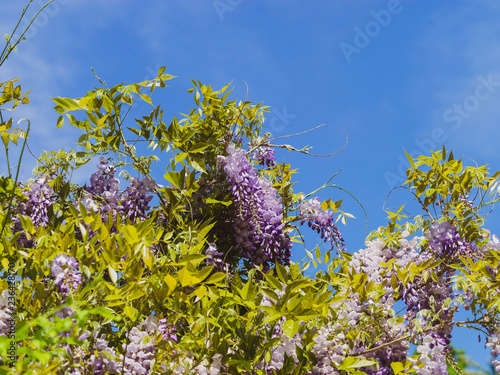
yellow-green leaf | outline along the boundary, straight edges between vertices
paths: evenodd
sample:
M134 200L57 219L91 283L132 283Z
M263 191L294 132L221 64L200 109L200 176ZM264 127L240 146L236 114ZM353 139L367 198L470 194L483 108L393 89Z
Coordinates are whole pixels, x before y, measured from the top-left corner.
M177 284L177 280L170 275L168 273L164 278L164 280L170 290L173 291L175 290Z
M138 316L138 310L136 309L132 306L125 306L124 309L125 314L133 321L135 321L137 316Z
M108 268L109 275L113 283L116 284L117 280L117 273L114 269L114 268L109 265Z

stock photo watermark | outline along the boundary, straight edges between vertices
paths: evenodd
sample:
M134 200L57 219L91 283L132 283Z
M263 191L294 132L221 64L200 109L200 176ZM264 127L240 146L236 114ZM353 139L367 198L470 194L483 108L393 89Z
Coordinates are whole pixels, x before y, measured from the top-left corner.
M370 13L372 19L365 24L362 28L358 27L354 27L354 36L352 42L350 43L342 41L339 45L344 57L348 63L352 63L352 57L354 54L359 55L371 42L375 38L390 24L394 16L399 14L405 9L399 0L389 0L385 9L377 11L373 10Z
M271 110L272 116L269 121L265 121L262 131L264 133L269 132L274 135L281 132L285 130L285 128L292 122L290 121L298 117L294 114L288 113L286 106L281 110L274 108Z
M490 99L500 85L500 77L495 78L493 74L489 74L486 78L483 76L477 76L477 83L472 94L466 96L463 100L456 102L445 110L442 117L444 122L448 124L446 128L437 127L432 130L430 137L422 139L415 139L414 142L417 148L407 153L414 159L420 155L429 154L431 150L435 150L441 147L444 142L449 138L446 133L448 129L457 130L462 126L463 122L471 116L473 112L477 111L482 104L480 103ZM399 154L398 158L399 162L397 170L397 174L387 171L384 174L386 181L390 188L400 185L406 180L406 169L410 166L409 162L405 156Z
M8 366L12 368L15 366L17 358L17 344L15 340L16 332L16 317L17 313L16 304L17 296L16 291L16 287L18 283L14 269L15 265L14 260L9 260L8 269L6 272L6 279L8 284L8 288L2 292L0 298L2 307L0 311L5 328L7 338L11 340L7 352L7 358L6 358Z
M24 36L24 37L28 39L23 42L28 43L33 37L35 37L39 30L44 27L48 24L50 19L57 16L61 9L61 5L65 5L69 4L72 0L55 0L47 5L33 21L31 25ZM41 8L47 3L43 0L39 0L39 1L32 3L37 5ZM25 29L31 21L27 19L23 21L22 29Z
M234 11L237 7L243 3L243 0L213 0L212 4L220 20L223 21L224 19L224 15L225 13Z
M477 79L479 83L475 86L474 94L469 95L463 99L463 101L459 103L455 103L443 113L443 120L447 123L452 123L451 128L455 130L461 127L463 120L469 118L473 112L475 112L479 107L481 102L489 99L500 85L500 80L495 80L492 73L486 78L480 75Z

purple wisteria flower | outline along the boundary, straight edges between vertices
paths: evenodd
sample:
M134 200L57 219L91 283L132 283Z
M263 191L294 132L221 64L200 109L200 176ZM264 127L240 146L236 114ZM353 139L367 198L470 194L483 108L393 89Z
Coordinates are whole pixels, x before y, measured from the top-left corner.
M407 283L403 291L403 301L407 304L406 317L407 321L413 321L420 312L431 311L438 314L438 319L433 321L424 316L419 319L421 327L431 328L442 322L453 321L455 310L445 305L446 300L453 297L453 289L451 283L451 278L454 273L454 269L447 269L438 275L438 281L430 278L426 282L420 277L416 277L413 282ZM471 254L473 246L462 239L454 226L447 222L433 224L429 231L425 233L431 252L422 253L416 261L417 265L425 262L435 254L442 256L453 256ZM416 372L420 374L439 374L446 370L446 366L442 367L445 360L444 356L451 351L452 326L444 326L420 338L422 348L429 347L425 352L418 352L424 355L420 363L424 364L423 368ZM440 350L434 350L436 346Z
M115 349L109 346L104 333L99 337L97 336L97 332L94 332L94 342L92 354L90 358L87 362L87 368L92 370L92 374L101 375L118 373L120 363L117 357Z
M152 194L156 185L154 181L148 178L144 178L142 181L134 177L130 181L130 185L127 189L122 199L122 205L121 209L126 216L133 220L137 219L144 220L147 218L147 212L150 208L149 203L153 198Z
M178 342L177 329L177 328L174 324L168 323L166 318L158 320L158 331L162 333L162 338L165 340L170 340L174 342Z
M110 212L115 219L117 214L125 216L129 218L133 221L138 220L145 220L150 209L149 203L153 198L152 194L157 186L155 182L148 178L139 179L134 177L131 178L130 185L124 192L120 192L119 180L115 176L115 168L109 165L107 160L103 157L99 158L98 170L91 177L90 186L87 187L87 193L84 198L85 204L94 211L102 214L104 220L106 220Z
M82 277L79 269L79 265L75 258L65 254L59 254L52 260L50 264L52 276L54 280L55 285L57 285L63 297L67 296L71 290L78 290L78 289L82 282Z
M15 214L29 216L35 228L42 226L46 226L48 222L48 209L53 204L52 197L55 193L45 180L43 177L36 180L31 184L29 185L30 189L23 193L27 198L27 202L21 202L15 210ZM35 243L33 239L29 240L24 232L21 234L17 242L20 245L28 248L33 247ZM23 232L23 228L19 217L15 217L13 232Z
M230 186L230 190L233 196L234 210L234 216L230 224L235 230L235 247L241 256L247 259L254 264L268 267L270 263L276 262L287 264L291 255L290 250L292 245L283 222L282 204L276 189L264 178L258 176L248 159L246 151L232 144L227 147L228 157L218 156L218 165L223 168Z
M440 342L432 332L424 336L421 345L417 346L417 351L420 355L419 360L420 364L423 364L423 367L417 366L415 368L417 375L448 375L446 357L442 354L448 352L447 347Z
M110 212L116 213L119 208L120 193L119 180L115 176L115 167L108 165L108 161L103 157L101 157L97 166L99 170L91 175L90 184L87 188L88 194L85 195L84 200L89 207L95 211L100 211L105 217Z
M279 338L280 340L272 347L268 349L271 353L270 360L264 359L256 364L255 368L258 369L264 370L266 374L272 374L278 372L283 368L286 356L292 356L296 367L299 363L296 350L296 347L303 348L302 340L303 334L296 333L291 339L284 332L283 326L285 322L285 318L281 317L273 328L269 323L266 323L265 327L268 331L272 329L272 338ZM273 304L271 298L264 293L261 303L262 306L272 306ZM273 290L281 299L286 288L281 291L277 289ZM266 343L267 339L263 341Z
M266 146L262 146L260 147L259 147L253 152L252 159L258 162L258 164L264 165L267 167L271 167L275 165L276 165L275 156L275 151L273 148Z
M218 251L217 248L216 244L212 242L209 246L205 252L205 254L208 258L207 259L207 265L210 266L214 266L215 269L222 272L228 273L229 271L229 266L222 258L224 254L223 253Z
M259 165L264 165L269 168L276 165L275 156L274 157L275 152L273 148L269 146L269 141L265 140L261 137L257 137L251 139L248 145L252 151L252 159L256 161Z
M125 370L124 374L130 375L134 374L148 375L151 366L151 362L154 360L156 352L154 334L152 337L151 332L144 329L146 327L133 327L128 334L129 341L128 344L122 344L123 350L126 351L125 361Z
M446 221L442 223L434 223L429 230L425 233L425 237L429 240L428 246L432 251L440 256L446 257L447 256L460 256L472 255L474 248L472 244L462 239L455 226Z
M149 374L157 353L155 336L158 331L162 333L161 320L159 323L155 315L150 315L147 319L137 326L132 328L127 334L127 342L122 344L122 352L125 354L117 354L115 348L110 346L105 334L98 336L98 332L94 331L94 344L92 356L87 360L86 367L92 370L92 374L113 374L118 373L126 375L145 375ZM166 338L164 334L163 338Z
M338 228L334 223L333 212L329 211L324 211L321 207L320 199L316 197L305 202L302 202L299 206L299 218L301 221L301 225L307 221L309 226L320 234L322 239L331 243L331 249L337 247L341 251L345 251L345 246L343 238Z
M497 328L496 331L492 330L490 330L490 336L487 340L485 347L487 347L491 348L491 356L494 357L491 362L497 373L498 374L500 374L500 359L496 358L500 356L500 328Z

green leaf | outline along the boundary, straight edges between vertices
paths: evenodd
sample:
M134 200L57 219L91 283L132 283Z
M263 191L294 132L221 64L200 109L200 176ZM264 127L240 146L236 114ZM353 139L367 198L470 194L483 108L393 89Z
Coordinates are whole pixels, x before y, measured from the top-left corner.
M64 124L64 119L63 115L60 115L57 120L57 128L59 128L63 126Z
M108 271L110 278L115 285L117 281L117 273L111 265L108 266Z
M291 339L295 336L298 331L300 327L300 323L298 321L292 320L286 320L283 325L283 331L286 336Z
M329 206L329 202L327 201L323 201L321 204L321 208L323 211L327 211Z
M188 268L183 268L181 269L180 269L178 274L179 276L179 280L182 286L182 287L191 286L194 284L194 279L192 275L187 269Z
M199 271L193 276L196 282L196 283L200 283L204 281L210 274L212 271L214 267L215 266L209 266L205 267Z
M167 172L164 176L165 179L173 184L177 189L182 190L180 181L181 181L180 173L178 172Z
M164 278L164 280L170 290L173 291L175 290L177 284L177 280L174 278L169 274L167 274Z
M149 96L145 94L141 94L140 96L142 100L143 99L146 102L151 105L153 105L153 104L150 97Z
M264 274L265 277L270 285L274 286L273 287L281 292L282 288L282 284L280 283L278 279L273 276L269 274Z
M206 281L207 284L212 283L218 283L223 280L227 278L229 276L226 274L221 272L217 272L210 276Z
M132 306L125 306L124 309L124 313L133 321L135 321L137 318L139 314L138 310L136 309Z
M206 173L206 170L204 166L202 165L204 164L202 159L198 157L192 157L188 162L194 169L202 173Z
M405 149L405 153L408 160L412 168L415 168L414 164L414 160L413 159L406 151Z
M1 137L5 147L7 148L8 147L9 139L10 138L9 133L5 132L1 134Z
M230 206L232 203L232 201L221 201L211 198L207 198L205 201L206 203L211 204L222 204L226 206Z
M288 278L286 269L285 268L285 267L278 263L276 265L276 270L279 278L283 283L287 283Z
M376 360L372 360L362 359L355 357L347 357L338 368L340 369L338 370L348 370L348 369L364 367L374 365L377 363Z

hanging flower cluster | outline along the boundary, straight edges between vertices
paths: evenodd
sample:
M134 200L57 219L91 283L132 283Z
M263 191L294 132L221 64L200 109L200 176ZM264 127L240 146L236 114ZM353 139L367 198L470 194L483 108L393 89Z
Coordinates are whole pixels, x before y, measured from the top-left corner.
M292 245L283 221L281 199L277 197L277 192L266 178L258 176L247 157L246 151L232 144L227 147L228 156L218 156L218 164L224 170L233 197L234 207L234 213L231 224L236 234L235 246L241 256L254 264L266 267L275 262L287 264L291 255L290 250Z
M329 211L324 211L321 207L320 199L316 197L305 202L302 202L299 206L299 217L302 226L306 222L308 222L308 226L319 233L324 240L330 242L332 248L337 247L341 251L345 251L345 244L342 236L338 228L334 223L333 212Z
M271 339L279 338L279 342L270 349L271 355L270 360L263 360L256 364L256 368L266 371L267 374L272 374L279 371L283 368L285 360L285 356L292 356L295 366L297 366L299 362L297 357L296 346L302 349L302 340L303 334L297 333L294 337L290 338L284 334L283 326L285 321L285 317L281 317L278 321L273 329L269 324L265 326L267 330L272 330ZM272 306L272 299L264 293L262 298L261 305L264 306ZM279 298L283 298L284 290L273 290Z
M473 255L474 247L473 245L463 240L457 230L456 227L447 221L440 223L434 223L429 230L425 233L425 237L429 240L428 246L433 252L442 257L453 257Z
M214 266L217 271L222 272L228 273L229 269L229 265L223 260L223 253L218 251L217 248L216 244L212 242L209 246L205 252L205 254L207 257L207 265L210 266Z
M254 160L258 162L257 163L261 165L265 165L267 167L271 167L275 165L276 165L275 151L272 147L264 146L259 146L254 152L252 156L253 161Z
M72 290L74 291L78 289L82 282L82 276L79 270L79 264L74 258L65 254L59 254L50 262L52 277L55 283L64 299L70 292Z
M156 185L154 181L148 178L141 179L142 181L134 177L132 177L130 181L130 186L126 188L126 193L122 199L122 209L126 216L130 218L133 221L137 219L139 220L143 220L147 218L147 213L150 208L149 203L153 198L152 194Z
M500 359L496 358L500 356L500 327L495 330L497 331L490 330L490 336L487 340L485 347L487 347L491 348L491 356L495 358L491 362L497 373L500 374Z
M55 194L53 190L43 177L36 180L29 185L29 190L25 191L24 194L26 196L27 200L18 204L17 208L13 211L15 215L25 215L30 218L35 228L42 226L46 226L48 222L48 209L53 203L52 196ZM19 245L28 248L34 247L35 243L34 239L28 239L28 236L24 233L20 218L18 216L14 216L14 224L13 229L14 233L21 232L18 242Z
M276 161L274 148L270 147L269 141L265 140L261 137L256 137L251 139L248 145L251 149L252 159L256 161L258 165L262 165L268 168L272 167L276 165Z
M84 198L86 205L96 212L100 212L105 220L110 212L115 218L117 214L130 218L132 221L145 219L150 208L149 203L153 198L152 194L156 185L154 181L148 178L140 180L134 177L130 181L130 185L124 192L120 192L120 182L115 176L115 168L109 165L107 160L103 157L99 158L98 170L91 177L90 184L87 188L87 193Z

